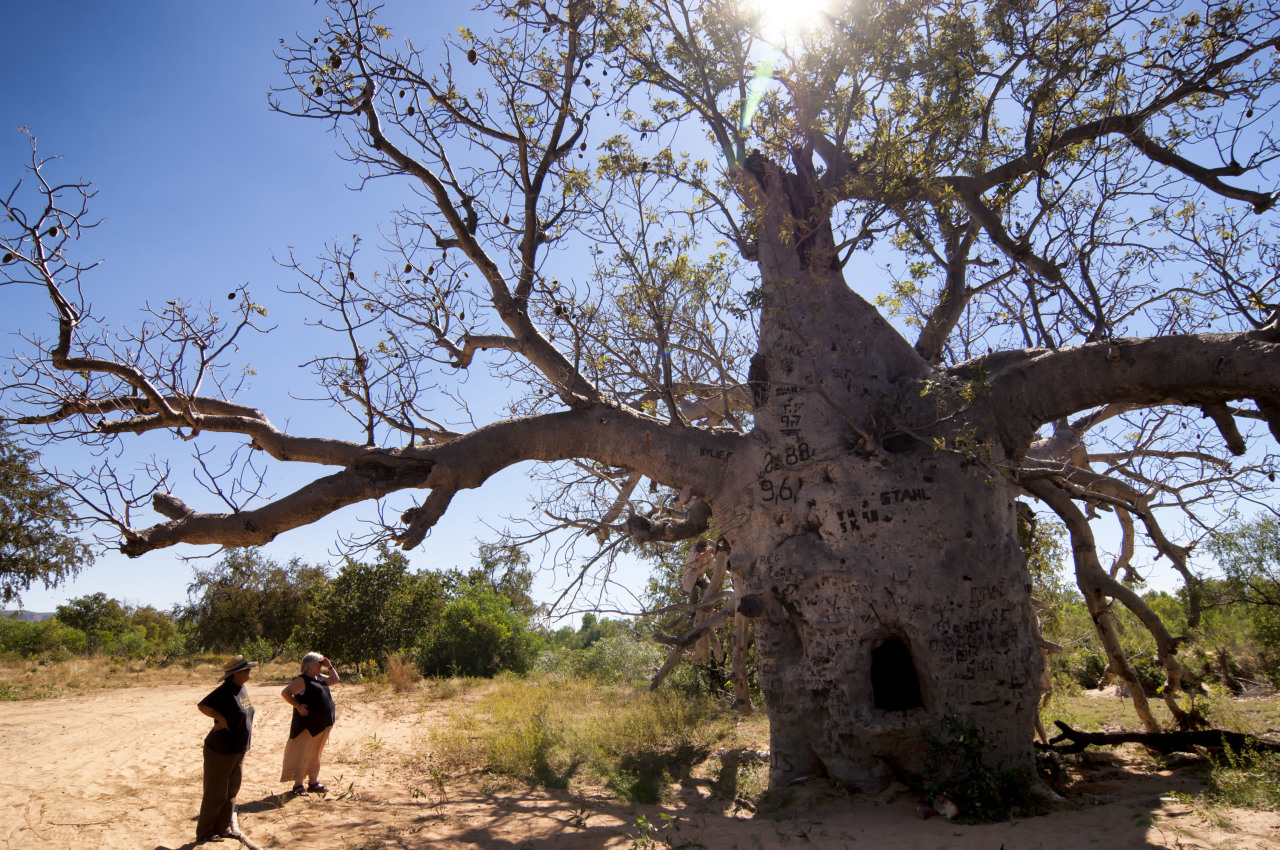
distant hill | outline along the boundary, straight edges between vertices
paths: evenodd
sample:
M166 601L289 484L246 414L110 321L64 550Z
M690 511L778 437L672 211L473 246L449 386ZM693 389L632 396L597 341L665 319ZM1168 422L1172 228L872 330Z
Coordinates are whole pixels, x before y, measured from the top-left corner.
M42 621L56 616L53 612L35 612L22 610L14 611L5 610L1 613L6 617L12 617L20 620L36 622Z

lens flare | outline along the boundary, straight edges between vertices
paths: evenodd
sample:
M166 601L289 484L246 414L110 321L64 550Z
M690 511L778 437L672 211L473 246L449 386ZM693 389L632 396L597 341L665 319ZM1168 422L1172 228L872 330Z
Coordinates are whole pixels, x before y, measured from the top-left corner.
M828 9L835 4L835 0L746 0L760 15L760 33L767 42L779 46L822 26L828 21Z

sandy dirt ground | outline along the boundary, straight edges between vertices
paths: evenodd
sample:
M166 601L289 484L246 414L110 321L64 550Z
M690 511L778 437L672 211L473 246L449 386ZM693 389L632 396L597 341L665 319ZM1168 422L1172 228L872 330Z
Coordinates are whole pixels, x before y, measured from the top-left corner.
M793 805L755 817L696 786L672 789L680 803L663 807L629 807L600 794L535 790L478 776L451 778L432 773L428 757L430 729L442 727L448 705L390 694L370 695L357 686L339 685L333 690L340 710L321 774L330 795L293 798L277 780L291 711L278 695L282 682L249 685L257 711L253 749L246 759L238 818L245 835L260 847L341 848L345 850L428 847L549 850L652 847L721 848L953 848L977 850L1104 847L1231 848L1250 850L1280 847L1280 813L1228 812L1229 825L1211 824L1195 806L1181 802L1169 792L1195 790L1190 773L1137 769L1119 758L1081 789L1072 804L1047 816L994 825L961 826L941 818L921 819L917 802L902 792L869 797L797 794ZM209 723L194 708L206 689L182 685L125 688L51 700L0 703L0 846L7 848L156 848L191 848L200 792L200 745ZM664 813L675 821L647 837L636 818L662 828ZM201 845L239 850L238 842Z

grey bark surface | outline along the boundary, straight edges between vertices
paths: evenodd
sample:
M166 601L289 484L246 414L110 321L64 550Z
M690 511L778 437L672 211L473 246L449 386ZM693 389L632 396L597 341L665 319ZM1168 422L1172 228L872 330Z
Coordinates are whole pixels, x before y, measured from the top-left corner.
M921 394L933 369L848 286L832 263L830 229L819 224L809 238L765 240L760 249L765 296L757 374L755 428L725 466L719 491L707 494L722 533L731 542L735 590L752 615L771 730L773 783L821 775L864 790L881 790L894 775L921 775L930 756L928 740L949 716L976 728L989 740L991 765L1000 768L1030 767L1042 661L1035 643L1030 580L1016 534L1015 492L982 444L982 410L963 410L947 387ZM814 220L784 173L771 168L759 184L766 233L787 234Z

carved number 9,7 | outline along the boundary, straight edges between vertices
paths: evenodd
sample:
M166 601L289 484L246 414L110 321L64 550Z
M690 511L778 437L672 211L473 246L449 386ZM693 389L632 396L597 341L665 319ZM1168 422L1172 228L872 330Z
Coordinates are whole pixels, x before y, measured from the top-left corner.
M764 502L769 503L795 502L803 482L801 478L792 488L789 477L784 479L775 487L774 482L768 479L760 479L760 487L764 495Z

